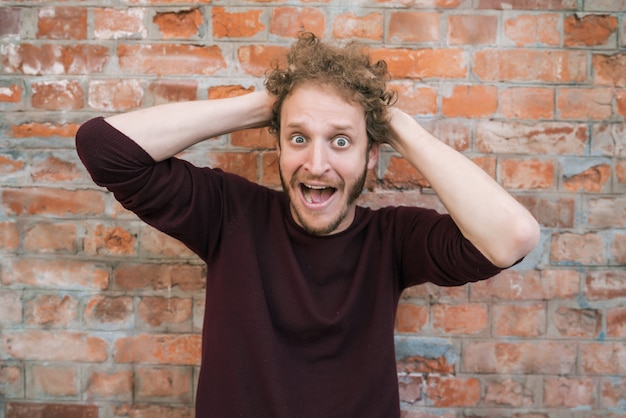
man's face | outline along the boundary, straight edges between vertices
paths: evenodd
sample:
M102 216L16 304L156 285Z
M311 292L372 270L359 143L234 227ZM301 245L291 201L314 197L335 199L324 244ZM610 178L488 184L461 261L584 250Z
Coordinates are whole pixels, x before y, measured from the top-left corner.
M280 175L284 190L289 195L291 212L296 222L309 233L316 235L327 235L343 231L352 223L355 213L355 201L362 191L367 171L376 165L378 154L378 145L373 145L368 151L368 140L366 132L364 111L360 105L347 102L331 88L310 84L306 84L296 88L284 101L281 113L281 125L278 151Z

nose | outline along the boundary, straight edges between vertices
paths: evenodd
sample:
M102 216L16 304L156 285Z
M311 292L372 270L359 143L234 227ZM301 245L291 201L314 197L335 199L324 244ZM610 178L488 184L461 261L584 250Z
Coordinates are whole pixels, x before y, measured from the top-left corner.
M329 168L329 157L327 148L325 143L321 140L314 141L313 140L311 144L308 151L307 159L305 167L312 175L323 175Z

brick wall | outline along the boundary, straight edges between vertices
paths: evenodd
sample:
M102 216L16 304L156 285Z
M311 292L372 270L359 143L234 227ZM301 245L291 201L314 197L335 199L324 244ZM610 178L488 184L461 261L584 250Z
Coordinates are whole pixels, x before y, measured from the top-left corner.
M73 138L78 126L88 118L173 101L231 96L262 88L263 69L285 50L301 27L340 40L356 39L371 45L373 57L387 59L402 106L445 142L468 155L528 207L543 225L540 246L519 266L490 281L459 288L416 287L403 294L397 320L397 348L401 396L406 417L462 416L537 417L626 417L626 45L626 0L364 0L360 1L124 0L113 2L3 0L0 13L0 418L191 417L199 359L204 280L204 266L179 244L138 221L88 178L74 151ZM272 137L260 130L207 141L184 153L184 159L226 168L273 187L279 185ZM366 205L408 204L442 207L424 179L392 150L386 149L362 199Z

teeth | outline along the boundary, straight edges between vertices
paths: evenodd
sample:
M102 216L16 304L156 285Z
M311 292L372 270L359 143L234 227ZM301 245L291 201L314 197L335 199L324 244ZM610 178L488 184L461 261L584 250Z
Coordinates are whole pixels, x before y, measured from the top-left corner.
M304 185L305 187L311 189L320 190L328 188L325 186L313 186L305 184Z

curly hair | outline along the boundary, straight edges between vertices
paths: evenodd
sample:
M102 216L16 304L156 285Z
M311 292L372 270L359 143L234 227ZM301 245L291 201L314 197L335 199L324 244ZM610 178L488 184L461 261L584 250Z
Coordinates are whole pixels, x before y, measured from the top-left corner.
M280 116L283 102L297 86L310 82L333 87L348 101L360 104L364 109L367 135L370 142L383 142L387 139L389 118L388 109L395 101L395 92L386 90L386 83L389 77L386 63L381 60L372 64L360 44L350 43L342 48L321 42L313 33L302 33L287 54L287 68L282 68L276 63L266 76L265 85L268 92L276 97L269 130L277 135L280 131Z

